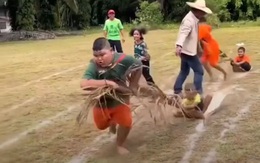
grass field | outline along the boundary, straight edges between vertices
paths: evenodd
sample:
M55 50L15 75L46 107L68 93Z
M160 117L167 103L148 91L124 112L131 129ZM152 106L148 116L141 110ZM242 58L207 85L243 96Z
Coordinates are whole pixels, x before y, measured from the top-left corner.
M83 151L83 155L90 154L90 143L93 147L101 141L96 139L102 132L95 129L94 125L90 125L80 128L76 125L75 118L80 109L79 105L82 99L80 95L79 83L84 70L92 56L91 48L93 40L101 34L60 38L53 40L43 41L0 43L0 69L0 85L1 89L0 96L0 163L62 163L69 162ZM191 162L245 162L252 163L260 161L260 121L258 120L260 115L259 104L260 99L258 82L260 78L258 71L260 67L260 51L258 34L260 33L260 29L256 27L249 27L245 28L224 28L215 30L213 34L219 42L222 50L231 56L235 56L236 48L235 43L244 42L251 58L256 72L240 77L235 74L229 73L229 80L218 87L227 87L231 85L237 85L238 89L231 91L235 94L227 96L221 106L222 110L212 118L211 122L205 131L196 130L197 121L174 120L173 124L162 127L155 127L153 123L148 121L134 127L127 144L132 152L129 156L121 157L116 155L110 143L106 143L98 152L94 152L91 158L85 158L83 162L119 163L124 162L132 163L137 162L167 162L172 163L187 159ZM159 86L166 90L171 89L175 77L179 69L179 59L173 54L177 30L157 30L149 33L145 38L152 57L152 73ZM131 54L133 50L133 43L132 38L127 38L123 46L125 52ZM73 161L77 163L81 161Z

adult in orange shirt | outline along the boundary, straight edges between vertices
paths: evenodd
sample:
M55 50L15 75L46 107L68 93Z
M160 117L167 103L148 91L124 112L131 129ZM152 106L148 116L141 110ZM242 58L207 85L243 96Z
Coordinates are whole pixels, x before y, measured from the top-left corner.
M212 28L210 25L206 24L206 19L204 18L200 20L199 29L199 39L201 43L201 45L203 49L203 53L201 57L201 61L205 69L209 75L212 81L213 77L213 75L210 67L209 66L209 65L221 72L222 72L224 76L224 80L226 80L227 74L225 70L219 65L220 53L220 49L218 44L211 34Z
M238 50L238 55L235 59L231 61L231 64L233 68L233 72L243 72L250 71L251 69L250 60L249 56L245 54L245 50L246 51L244 47L239 47Z

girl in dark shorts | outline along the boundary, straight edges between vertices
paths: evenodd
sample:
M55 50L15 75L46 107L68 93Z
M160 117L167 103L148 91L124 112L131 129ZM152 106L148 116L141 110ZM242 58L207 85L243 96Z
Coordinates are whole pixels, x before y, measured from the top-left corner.
M156 84L155 83L153 79L153 78L150 73L150 56L148 52L148 48L146 42L145 44L144 39L143 34L144 36L147 32L148 31L144 28L140 28L142 27L138 28L133 28L129 33L130 36L134 37L134 55L136 59L141 60L142 64L144 65L143 70L143 75L146 80L148 85Z

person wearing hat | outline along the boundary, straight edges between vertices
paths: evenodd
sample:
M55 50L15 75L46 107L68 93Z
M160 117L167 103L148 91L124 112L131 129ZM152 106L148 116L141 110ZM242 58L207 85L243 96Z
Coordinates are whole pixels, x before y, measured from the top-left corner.
M108 13L108 17L110 18L105 21L104 29L104 35L108 40L113 50L118 52L119 53L123 53L121 42L121 40L120 33L122 37L122 42L125 42L124 37L123 30L123 26L120 20L116 18L115 17L115 11L113 10L109 10Z
M206 5L205 0L197 0L194 2L186 2L187 5L191 8L189 13L184 17L181 23L179 30L179 32L176 44L176 55L180 57L181 61L180 71L178 76L174 85L174 93L179 95L182 91L182 87L190 71L190 67L194 72L194 83L195 87L198 92L198 93L202 94L202 85L203 77L204 73L202 64L201 63L198 55L201 49L199 45L198 27L199 21L202 18L207 14L211 14L212 12Z

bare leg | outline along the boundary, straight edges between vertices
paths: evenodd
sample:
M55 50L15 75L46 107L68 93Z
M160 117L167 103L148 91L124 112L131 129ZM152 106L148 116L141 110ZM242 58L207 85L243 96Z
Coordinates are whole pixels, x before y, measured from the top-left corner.
M203 63L203 65L209 76L212 82L213 80L213 75L210 67L208 63L206 62L207 63Z
M190 110L189 115L192 115L192 118L199 119L205 119L203 114L204 113L196 109L195 109L191 111Z
M109 128L109 132L113 134L116 134L116 124L111 124Z
M210 95L208 95L204 98L203 103L204 103L203 110L202 109L203 113L205 113L208 108L209 104L210 105L212 98L212 96Z
M227 78L227 74L225 70L221 67L218 65L214 66L211 66L214 68L218 70L223 73L224 76L224 80L228 79Z
M129 153L129 151L125 148L123 147L123 143L124 143L129 133L131 128L127 127L124 127L119 125L117 132L117 150L120 155L124 155Z

